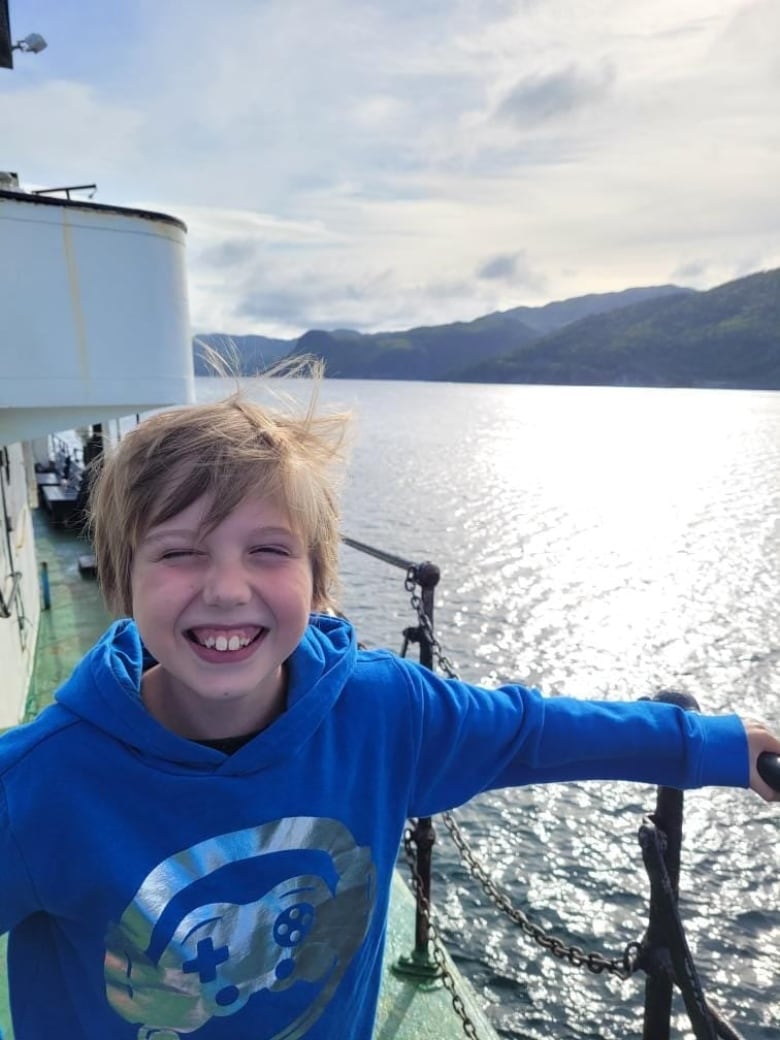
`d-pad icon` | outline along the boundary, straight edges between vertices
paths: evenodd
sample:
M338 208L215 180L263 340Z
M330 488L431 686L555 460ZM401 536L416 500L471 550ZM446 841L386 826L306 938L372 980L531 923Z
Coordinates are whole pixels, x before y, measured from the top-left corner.
M182 968L183 972L187 974L198 972L201 983L213 982L216 978L216 967L229 959L229 950L227 946L222 946L215 949L211 936L197 942L197 954L195 958L183 963Z

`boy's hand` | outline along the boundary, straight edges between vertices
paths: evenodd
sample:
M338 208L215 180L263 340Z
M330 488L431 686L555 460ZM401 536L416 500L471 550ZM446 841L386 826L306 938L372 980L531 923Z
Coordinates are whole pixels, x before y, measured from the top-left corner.
M743 719L748 741L748 749L750 765L750 787L766 801L780 801L780 791L776 791L765 782L758 773L757 762L759 755L764 752L780 756L780 740L766 729L764 725L752 719Z

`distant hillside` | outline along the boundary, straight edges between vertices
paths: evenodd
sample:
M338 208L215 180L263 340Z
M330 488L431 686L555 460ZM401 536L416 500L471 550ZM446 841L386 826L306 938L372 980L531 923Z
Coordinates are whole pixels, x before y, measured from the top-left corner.
M651 299L696 292L693 290L672 285L663 285L654 287L634 288L617 292L601 294L591 294L562 301L555 301L540 307L518 307L502 313L506 316L512 316L520 320L540 334L548 334L582 319L596 314L605 313Z
M205 343L230 360L231 365L246 375L257 374L285 356L309 354L319 357L325 362L327 376L333 378L381 378L423 380L457 378L463 370L486 360L504 356L519 347L581 318L632 304L639 301L692 291L668 286L636 288L614 293L594 294L534 307L523 306L502 312L495 312L472 321L398 331L365 334L350 330L311 330L297 340L283 340L254 335L239 336L217 333L198 335L194 346L195 374L201 376L216 374L201 357L197 343Z
M324 359L327 377L340 378L439 380L458 379L461 372L477 363L497 358L537 341L541 332L560 328L584 316L630 305L636 301L682 294L690 291L671 286L627 290L623 292L589 296L548 304L539 308L521 307L503 312L495 312L472 321L438 326L413 328L405 331L364 334L346 330L326 331L316 330L305 333L295 347L295 354L311 354Z
M780 389L780 270L751 275L703 293L668 285L585 296L534 307L519 307L466 322L366 335L352 330L311 330L297 340L211 334L197 337L224 355L226 346L236 354L233 364L243 374L256 375L283 357L310 354L323 358L328 378L352 378L603 385L702 386ZM195 374L211 374L196 352Z
M458 378L466 381L595 385L688 386L780 389L780 269L746 277L702 293L677 294L634 304L614 311L585 318L500 357L485 360L463 371Z

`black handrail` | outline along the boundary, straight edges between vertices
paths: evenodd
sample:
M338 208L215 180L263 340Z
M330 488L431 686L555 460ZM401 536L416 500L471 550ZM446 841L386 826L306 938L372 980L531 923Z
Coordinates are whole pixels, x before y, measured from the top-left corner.
M342 536L341 541L348 546L396 567L408 572L415 564L395 554L389 553L359 541L346 536Z

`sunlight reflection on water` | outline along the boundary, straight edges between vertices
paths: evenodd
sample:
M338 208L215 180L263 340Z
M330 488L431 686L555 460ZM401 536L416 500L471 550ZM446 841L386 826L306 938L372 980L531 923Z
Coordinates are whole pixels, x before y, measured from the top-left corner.
M775 607L780 587L780 393L502 386L332 381L323 386L323 401L351 407L358 417L355 451L344 499L344 530L350 535L412 560L431 559L443 569L435 616L439 638L465 678L495 684L513 679L539 685L547 692L625 700L670 687L688 689L707 711L737 710L780 723L780 618ZM648 888L635 835L643 812L653 809L654 791L639 785L580 784L491 793L458 812L472 844L519 905L560 930L563 940L616 955L643 931ZM687 794L682 904L706 990L750 1040L780 1037L780 855L780 814L745 792L710 791ZM642 983L585 976L545 956L494 913L444 838L437 848L437 893L446 910L447 934L464 969L484 995L495 1024L509 1037L617 1040L641 1032ZM344 607L365 642L400 649L402 629L412 623L401 573L347 549L343 554ZM215 382L200 381L199 394L216 394ZM677 1018L678 1037L688 1035L686 1021Z

